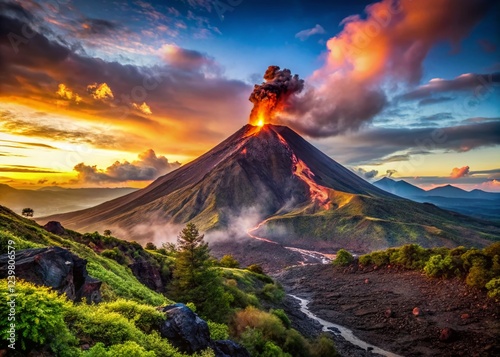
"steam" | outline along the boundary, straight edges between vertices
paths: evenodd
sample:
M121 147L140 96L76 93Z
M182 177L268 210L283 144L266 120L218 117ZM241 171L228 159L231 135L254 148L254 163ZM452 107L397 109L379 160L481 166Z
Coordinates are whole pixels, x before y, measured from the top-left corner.
M250 115L250 124L257 124L261 119L266 123L271 121L278 113L286 109L289 104L290 98L296 94L300 93L304 87L304 80L300 79L297 74L293 75L289 69L285 69L281 70L279 66L269 66L264 75L265 82L259 85L256 84L252 93L249 99L254 105Z

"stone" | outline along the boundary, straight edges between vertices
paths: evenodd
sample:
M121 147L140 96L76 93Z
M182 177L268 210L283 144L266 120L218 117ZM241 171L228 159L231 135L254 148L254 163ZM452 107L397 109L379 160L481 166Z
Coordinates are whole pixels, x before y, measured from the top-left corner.
M102 282L89 276L86 267L87 261L79 257L67 250L60 247L49 247L47 248L29 249L21 250L16 252L16 277L38 285L42 285L50 287L59 292L67 295L68 299L77 302L84 300L88 303L97 303L101 301L101 296L100 289ZM0 256L0 278L6 278L8 273L7 266L8 257L6 253Z
M215 357L250 357L249 352L242 346L230 340L217 340L219 341L214 341L212 347L215 353Z
M420 308L416 307L412 310L412 314L417 317L422 315L422 312Z
M384 314L386 318L389 318L394 317L394 311L393 313L392 308L391 310L390 308L386 310Z
M169 342L183 352L190 354L206 349L211 345L210 333L207 323L203 320L185 305L180 303L167 306L161 311L166 312L167 318L160 326L160 333L163 338L167 338Z
M466 313L465 313L460 316L462 320L465 320L470 318L470 314Z
M456 333L453 329L446 327L447 328L443 328L440 332L439 340L444 342L448 342L454 339Z
M67 233L67 232L61 224L60 222L56 221L50 221L42 227L49 232L60 236L68 234Z

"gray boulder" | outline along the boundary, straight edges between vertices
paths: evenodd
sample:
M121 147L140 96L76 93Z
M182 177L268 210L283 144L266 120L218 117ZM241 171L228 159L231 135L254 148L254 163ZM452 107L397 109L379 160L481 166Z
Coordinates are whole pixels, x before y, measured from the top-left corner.
M86 267L87 261L79 257L67 250L59 247L47 247L49 248L28 249L16 251L16 278L20 278L38 285L42 285L50 287L59 292L67 295L68 299L78 302L84 300L88 303L97 303L101 301L100 289L102 282L89 276ZM6 253L0 256L0 278L6 278L8 273L7 263L9 259Z

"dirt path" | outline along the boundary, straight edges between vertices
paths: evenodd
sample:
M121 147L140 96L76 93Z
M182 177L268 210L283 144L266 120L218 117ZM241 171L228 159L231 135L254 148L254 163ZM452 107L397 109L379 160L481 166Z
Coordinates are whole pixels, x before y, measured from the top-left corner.
M386 268L378 270L349 268L335 268L330 265L313 265L301 267L295 267L284 271L277 277L290 293L310 300L309 309L320 318L349 328L361 339L389 351L405 356L500 356L500 305L487 297L485 293L470 288L458 279L446 280L430 279L418 272ZM297 329L303 326L307 331L300 331L310 335L315 326L298 322ZM452 329L448 340L443 341L445 329ZM338 349L346 356L351 356L350 352L342 347ZM297 306L290 302L286 310L295 310ZM418 308L421 313L417 316L413 315L413 308Z

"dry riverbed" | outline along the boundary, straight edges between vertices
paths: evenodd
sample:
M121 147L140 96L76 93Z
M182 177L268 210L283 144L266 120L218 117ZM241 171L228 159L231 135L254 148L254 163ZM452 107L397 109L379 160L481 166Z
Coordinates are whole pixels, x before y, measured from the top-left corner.
M402 356L500 356L500 305L487 297L485 293L471 288L458 279L445 280L428 278L419 272L392 268L368 269L333 267L329 265L313 265L289 268L276 276L289 293L309 300L308 309L317 316L322 319L351 329L358 338L373 345ZM321 326L307 318L298 309L299 305L297 300L289 296L285 301L285 308L294 322L294 327L307 335L313 335L321 332ZM338 336L334 339L342 356L365 356L372 355L354 347Z

